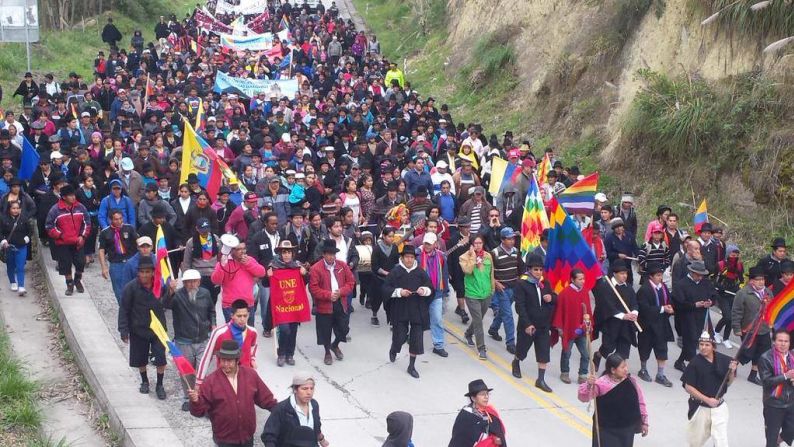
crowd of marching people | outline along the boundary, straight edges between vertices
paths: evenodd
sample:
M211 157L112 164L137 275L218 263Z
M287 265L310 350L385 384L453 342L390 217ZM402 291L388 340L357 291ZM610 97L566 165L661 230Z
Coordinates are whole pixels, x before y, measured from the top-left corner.
M723 398L739 364L751 364L747 380L763 387L767 447L794 440L794 357L789 353L790 335L757 318L773 297L787 291L794 273L784 238L774 238L769 256L746 265L727 232L707 222L689 233L672 207L661 205L643 232L630 192L617 198L595 193L591 210L570 214L597 262L598 279L591 270L572 268L562 284L550 284L546 256L553 230L542 230L530 252L522 249L526 197L536 190L545 207L583 178L576 166L566 166L551 147L540 152L508 131L499 138L475 123L456 122L447 106L413 89L398 65L381 55L378 40L340 17L336 8L285 3L244 20L257 22L257 31L272 33L274 51L228 50L213 27L228 27L239 18L198 8L183 19L162 17L149 44L137 31L125 49L122 36L110 20L101 34L110 50L98 52L90 77L72 73L64 82L27 73L12 96L20 98L20 111L5 110L0 125L0 245L12 290L25 296L25 265L35 246L47 247L65 281L65 295L86 293L82 278L96 261L119 304L118 330L129 349L129 365L141 373L140 393L150 393L147 364L156 365L156 397L166 399L163 381L167 360L153 321L166 322L166 308L173 314L173 347L195 372L195 383L185 380L183 410L211 419L215 443L222 446L252 445L256 425L254 405L271 410L261 438L265 446L326 446L312 374L296 373L289 397L279 403L256 372L259 337L277 337L277 367L295 366L296 337L302 320L283 321L273 301L288 277L307 292L324 365L344 360L352 313L363 313L373 329L387 323L392 329L392 345L382 353L394 362L407 343L409 376L420 378L415 359L425 353L424 332L430 330L433 355L447 358L444 310L449 308L466 327L464 338L481 360L487 360L486 337L503 342L516 378L533 348L538 390L553 392L545 374L554 344L561 343L560 384L578 383L580 400L596 402L594 446L630 446L636 433L648 434L649 420L640 382L654 382L667 388L680 381L668 369L668 344L677 342L682 352L673 363L690 398L688 445L702 446L710 436L718 446L727 445L727 405ZM505 429L482 380L474 380L453 429L451 447L506 445ZM213 88L219 73L249 80L298 80L295 95ZM409 413L389 414L387 446L409 447L413 422ZM211 166L185 166L185 150L203 144L221 161ZM504 187L492 188L498 158L514 173ZM635 346L642 366L631 376L626 362ZM580 359L574 375L569 368L574 346ZM224 174L218 183L208 177L214 166ZM716 351L718 344L736 352L734 359ZM719 308L721 318L712 326L711 307ZM230 392L240 397L239 406L229 402Z

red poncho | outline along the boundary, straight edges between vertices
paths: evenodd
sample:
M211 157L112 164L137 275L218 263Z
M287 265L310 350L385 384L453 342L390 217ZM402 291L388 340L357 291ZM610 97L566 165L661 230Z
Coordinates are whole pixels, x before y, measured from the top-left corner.
M590 302L589 291L583 290L576 291L572 286L568 286L558 294L557 302L552 320L552 326L557 329L562 329L562 346L565 351L570 349L569 343L577 337L577 329L583 331L579 334L584 334L584 328L583 317L585 312L582 306L584 303L587 314L592 315L592 311ZM557 332L555 329L552 333L552 345L556 343L556 336Z

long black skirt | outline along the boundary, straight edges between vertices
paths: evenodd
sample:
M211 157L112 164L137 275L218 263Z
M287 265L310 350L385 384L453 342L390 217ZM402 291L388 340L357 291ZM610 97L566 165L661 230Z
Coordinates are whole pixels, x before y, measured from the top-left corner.
M614 428L600 427L599 436L596 436L596 431L593 432L592 447L633 447L635 433L633 427L623 428ZM599 437L600 439L600 446L599 443Z

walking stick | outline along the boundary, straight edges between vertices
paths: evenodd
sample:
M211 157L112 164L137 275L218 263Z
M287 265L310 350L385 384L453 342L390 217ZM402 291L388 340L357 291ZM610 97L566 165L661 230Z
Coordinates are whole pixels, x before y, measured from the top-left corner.
M585 328L585 332L587 344L587 352L589 363L590 373L595 375L595 367L592 349L592 327L590 315L587 312L586 304L582 303L583 317ZM597 404L595 404L593 413L594 426L594 430L596 438L596 446L601 447L600 436L600 431L598 419L598 409ZM594 386L590 385L591 399L587 409L594 402L593 393Z
M623 307L626 313L630 313L631 311L622 297L617 290L613 282L613 278L607 278L606 281L609 285ZM642 328L637 321L634 321L634 324L639 332L643 332Z
M748 335L742 343L731 361L738 361L738 357L744 349L749 349L753 344L763 321L763 317L765 313L765 307L767 306L769 299L765 297L761 302L758 313L753 321L750 325L750 330L748 331ZM721 395L727 386L730 375L736 372L729 369L725 375L719 388L714 397L719 400L721 399Z

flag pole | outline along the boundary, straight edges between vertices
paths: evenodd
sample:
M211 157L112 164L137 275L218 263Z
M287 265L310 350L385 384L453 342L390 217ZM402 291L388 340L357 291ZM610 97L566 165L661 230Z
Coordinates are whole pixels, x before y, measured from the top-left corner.
M761 302L758 313L752 323L745 339L739 347L731 362L738 361L738 358L744 349L750 348L753 344L763 321L763 318L765 313L765 309L769 301L769 298L764 298ZM735 374L735 371L733 371L729 368L723 379L721 384L714 398L721 400L721 395L727 386L731 374Z
M624 309L626 313L632 312L621 295L620 295L612 281L612 278L607 277L606 281L609 285L621 304ZM633 321L636 327L639 332L643 332L642 328L637 321Z
M588 359L589 359L590 374L594 376L596 374L592 348L592 324L590 316L587 312L586 304L582 303L583 319L585 327L587 346ZM593 407L594 430L596 439L596 446L601 447L600 433L597 402ZM594 398L593 394L594 386L590 385L591 400ZM590 401L592 404L593 400Z

